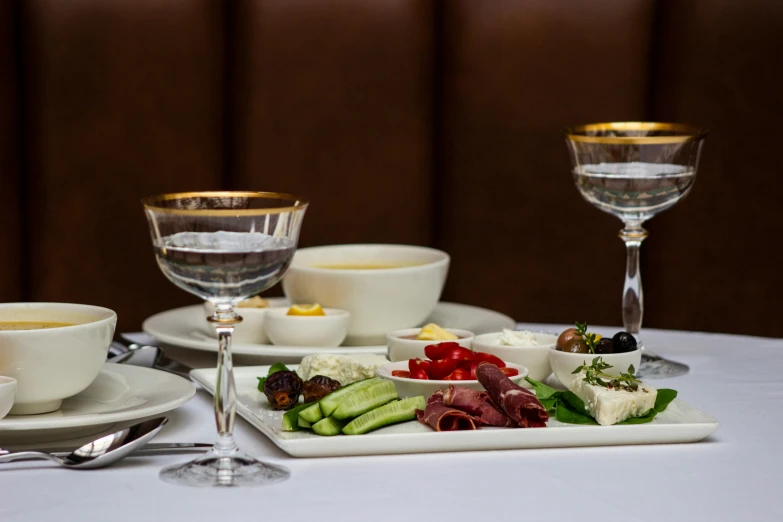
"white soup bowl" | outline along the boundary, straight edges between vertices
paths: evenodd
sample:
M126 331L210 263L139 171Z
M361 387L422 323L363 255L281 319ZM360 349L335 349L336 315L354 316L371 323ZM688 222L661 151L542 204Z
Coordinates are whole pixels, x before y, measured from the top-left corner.
M16 378L17 386L14 404L9 414L16 415L45 413L59 409L63 399L73 396L87 388L97 376L102 368L116 327L117 317L115 312L106 308L88 305L61 303L9 303L0 305L0 322L53 322L70 323L70 326L42 329L0 331L0 375Z

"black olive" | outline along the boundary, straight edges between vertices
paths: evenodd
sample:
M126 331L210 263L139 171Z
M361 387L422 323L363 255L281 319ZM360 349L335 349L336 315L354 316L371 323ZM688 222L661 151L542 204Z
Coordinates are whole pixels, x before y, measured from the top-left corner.
M330 393L340 388L341 386L340 382L322 375L316 375L304 383L302 390L304 403L318 401Z
M588 349L587 345L582 337L572 337L564 343L562 351L572 353L588 353Z
M637 347L637 343L633 335L627 332L617 332L612 339L613 344L615 353L624 353L634 351Z
M278 371L269 376L263 386L263 391L273 409L280 410L288 410L295 406L298 402L303 383L301 379L295 371Z
M614 344L612 339L607 338L603 337L596 343L595 352L597 354L610 354L615 352L614 348Z

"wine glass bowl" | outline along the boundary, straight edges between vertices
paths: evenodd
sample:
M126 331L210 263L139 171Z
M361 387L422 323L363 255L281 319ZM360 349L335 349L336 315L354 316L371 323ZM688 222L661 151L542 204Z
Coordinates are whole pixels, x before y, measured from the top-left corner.
M265 290L279 281L290 265L294 255L301 225L308 203L306 199L288 194L261 192L186 192L147 197L142 202L148 222L157 263L164 275L178 287L211 303L216 311L208 319L216 329L219 345L215 413L219 438L212 450L188 463L164 469L160 474L165 481L194 486L228 486L268 484L285 480L290 474L285 468L260 462L238 450L232 435L236 401L231 352L231 340L234 327L243 319L234 312L235 305L240 301Z
M694 183L702 147L707 133L706 129L681 124L649 122L615 122L583 125L566 129L566 141L570 155L573 179L582 196L596 207L623 220L624 226L619 235L625 243L627 252L626 273L622 305L624 329L635 336L642 347L639 337L643 313L643 298L639 267L639 249L648 232L641 225L656 214L673 206L690 192ZM669 377L687 373L687 366L660 358L644 350L639 374L645 377Z

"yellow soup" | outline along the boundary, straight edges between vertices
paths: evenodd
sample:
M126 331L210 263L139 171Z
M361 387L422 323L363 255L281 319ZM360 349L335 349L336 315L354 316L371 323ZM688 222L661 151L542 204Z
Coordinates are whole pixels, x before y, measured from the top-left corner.
M25 330L31 330L55 328L71 326L75 323L53 322L49 321L45 322L33 321L10 321L6 322L0 321L0 331Z
M315 268L345 270L362 270L385 269L402 268L407 267L420 266L425 263L403 263L387 264L377 263L379 264L371 263L367 263L363 264L338 264L316 265Z

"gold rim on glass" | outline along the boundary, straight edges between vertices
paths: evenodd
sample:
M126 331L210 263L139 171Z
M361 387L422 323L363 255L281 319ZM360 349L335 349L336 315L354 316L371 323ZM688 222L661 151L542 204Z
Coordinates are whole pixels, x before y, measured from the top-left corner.
M667 144L682 143L704 137L708 133L707 129L684 124L652 122L609 122L581 125L567 128L565 132L568 139L575 142L606 144ZM612 131L623 132L664 132L669 134L664 135L638 136L594 135L593 133L607 133Z
M181 215L243 216L253 216L273 214L303 210L310 204L308 199L291 194L270 192L236 191L203 191L201 192L190 192L168 193L143 198L141 202L146 209L158 212ZM292 204L284 207L249 209L232 209L228 208L216 209L185 209L165 207L160 204L167 201L190 198L232 198L230 197L261 199L291 200Z

